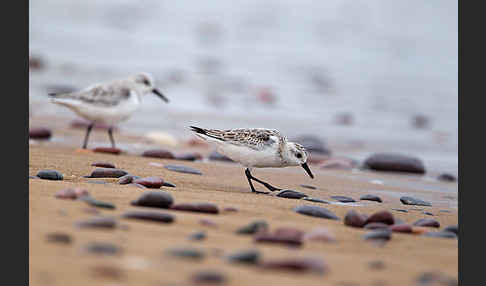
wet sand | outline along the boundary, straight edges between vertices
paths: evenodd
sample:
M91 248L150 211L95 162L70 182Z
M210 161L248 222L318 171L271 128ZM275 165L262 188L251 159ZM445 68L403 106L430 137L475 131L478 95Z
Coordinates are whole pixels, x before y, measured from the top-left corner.
M254 175L276 186L301 191L310 196L333 201L329 196L340 195L353 197L358 202L351 204L324 204L280 198L268 195L255 195L250 192L242 167L236 164L219 162L193 162L145 158L134 153L118 155L84 152L55 141L31 145L29 151L29 176L35 176L40 169L55 169L64 174L64 181L51 181L29 178L29 273L30 285L191 285L191 275L200 270L218 270L228 278L226 285L357 285L415 285L417 277L425 272L439 272L458 279L458 240L433 238L414 235L393 233L391 240L380 248L361 238L368 230L352 228L342 224L347 211L353 209L369 215L380 210L390 210L396 217L410 224L421 218L436 218L443 227L458 223L457 192L446 183L425 181L415 176L358 171L320 170L311 165L316 178L312 181L301 168L269 169L256 170ZM221 209L234 206L239 212L221 212L217 215L192 213L169 210L161 210L175 215L176 221L170 225L121 219L120 215L128 210L142 209L129 204L146 190L127 185L118 185L115 179L84 179L95 168L90 166L94 161L107 161L128 172L142 177L159 176L178 187L162 189L172 195L176 203L197 202L211 202ZM300 248L254 243L252 237L235 234L236 229L258 219L265 219L268 223L271 231L279 227L292 227L307 231L317 227L325 227L335 235L337 242L331 243L306 241ZM279 258L305 257L309 256L323 259L330 270L322 275L265 270L257 266L244 266L229 264L223 257L238 250L255 249L261 250L263 261ZM114 230L76 229L74 223L94 216L84 211L90 207L85 202L56 199L53 194L67 187L81 187L87 189L94 198L116 204L116 210L98 209L101 215L116 217L121 227ZM193 246L208 254L202 261L188 261L167 256L164 252L171 247ZM341 220L337 221L310 217L295 213L292 209L300 205L316 205L332 210ZM122 248L122 253L112 257L94 255L83 252L82 247L93 241L112 243ZM409 194L432 202L432 207L405 206L398 200L401 194ZM190 166L203 172L202 176L172 172L153 163ZM71 235L73 242L68 245L47 242L47 233L62 232ZM189 241L187 236L202 229L206 231L207 239L199 242ZM363 194L377 194L385 202L358 201ZM97 275L96 268L111 267L113 275ZM383 269L372 269L368 263L379 260L385 264ZM216 228L205 226L200 223L200 219L209 219L218 224ZM106 134L94 132L93 139L103 138ZM304 188L300 184L316 186L316 190ZM396 212L392 208L407 209L408 213ZM423 214L424 210L433 213L434 217ZM200 153L207 154L210 150L200 149ZM434 192L422 186L433 186ZM373 179L385 184L370 183ZM103 184L88 183L101 180ZM393 184L387 182L406 182L402 184Z

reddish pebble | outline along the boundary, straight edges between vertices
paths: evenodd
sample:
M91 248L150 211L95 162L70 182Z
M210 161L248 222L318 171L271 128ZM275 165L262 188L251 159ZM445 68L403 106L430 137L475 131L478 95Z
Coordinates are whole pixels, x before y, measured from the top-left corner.
M380 211L373 214L366 220L366 224L370 223L371 222L379 222L384 223L390 225L394 224L394 218L390 211Z
M366 229L376 230L377 229L388 229L389 225L384 223L378 222L372 222L367 224L363 227Z
M174 155L169 151L161 149L155 149L151 150L148 150L144 152L143 152L142 156L145 157L157 158L166 159L174 159Z
M107 168L115 168L115 165L111 163L107 162L94 162L96 163L92 163L91 166Z
M70 189L65 189L60 191L55 194L55 197L61 199L71 199L73 200L77 198L77 196L74 189L72 189L68 188Z
M202 219L198 222L200 222L200 224L205 226L212 227L217 227L217 225L214 221L207 219Z
M348 211L344 219L344 224L350 226L354 227L358 227L360 228L364 226L367 219L366 215L361 214L354 210L349 210L351 211Z
M209 203L180 203L182 204L177 204L173 205L170 209L183 211L198 212L216 214L220 213L219 212L219 210L217 206L213 204Z
M321 259L315 258L304 258L292 257L294 258L283 259L279 259L269 260L262 263L262 268L264 269L277 270L281 270L291 272L308 272L322 274L328 271L328 266Z
M75 188L74 191L77 197L85 196L89 195L89 192L85 189L79 188Z
M394 232L408 233L412 233L412 227L410 225L406 224L395 224L390 226L390 230L392 230Z
M434 227L438 228L440 227L440 223L437 220L433 219L420 219L413 223L414 226L427 227Z
M94 148L93 151L99 153L106 153L113 154L117 155L121 153L121 149L110 147L96 147L98 148Z
M142 185L148 188L160 188L163 184L164 183L163 179L162 179L158 177L145 177L147 178L142 178L134 180L133 183Z
M324 228L316 228L307 233L304 234L303 238L304 240L313 241L333 242L335 242L336 241L335 236L331 233L330 233L328 229Z
M32 139L45 140L50 138L51 136L52 135L50 130L49 129L40 127L41 128L29 128L29 138Z
M223 209L223 211L228 212L238 212L238 209L234 207L227 207Z

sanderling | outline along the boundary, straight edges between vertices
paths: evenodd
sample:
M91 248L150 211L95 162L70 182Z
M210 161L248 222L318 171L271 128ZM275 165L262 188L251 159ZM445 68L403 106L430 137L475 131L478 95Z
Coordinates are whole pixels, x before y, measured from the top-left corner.
M51 102L68 107L76 113L91 122L87 129L82 149L86 149L90 132L95 123L102 123L110 126L108 132L112 147L116 147L112 133L113 124L126 120L136 111L140 104L142 96L149 93L154 93L166 102L169 100L159 91L154 86L152 77L144 72L127 78L113 81L106 83L96 84L80 91L70 93L50 94Z
M278 130L258 128L250 129L238 129L224 130L206 129L190 126L191 130L195 132L197 136L217 145L217 151L223 154L246 167L245 173L252 191L256 193L269 193L256 191L252 183L252 180L260 183L272 192L282 190L275 187L252 176L251 172L251 168L279 167L296 166L301 165L306 171L311 178L315 178L307 164L307 153L302 145L292 142L288 142L286 137L282 136Z

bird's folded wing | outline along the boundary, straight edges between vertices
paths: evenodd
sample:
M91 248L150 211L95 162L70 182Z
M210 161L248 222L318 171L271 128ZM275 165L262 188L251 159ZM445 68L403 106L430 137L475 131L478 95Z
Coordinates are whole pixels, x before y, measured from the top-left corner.
M275 144L279 144L285 141L285 137L281 136L278 130L270 129L242 129L220 130L210 129L206 131L208 136L219 139L226 142L236 145L242 146L246 146L250 148L260 150Z
M112 87L100 86L95 86L90 88L77 92L62 94L51 94L50 96L54 98L62 98L80 101L81 102L101 106L115 106L124 100L129 98L131 93L130 89L123 87L116 88Z

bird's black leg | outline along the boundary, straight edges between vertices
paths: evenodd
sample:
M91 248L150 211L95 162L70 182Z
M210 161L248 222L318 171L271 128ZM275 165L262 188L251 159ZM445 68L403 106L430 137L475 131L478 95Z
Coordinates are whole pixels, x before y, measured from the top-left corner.
M108 130L109 137L111 142L112 148L115 148L115 143L112 132L113 131L113 127L110 127Z
M262 184L263 185L272 192L275 191L279 191L282 189L278 188L277 188L269 184L254 177L250 174L250 178Z
M87 127L87 131L84 139L84 143L82 148L85 149L87 149L87 145L89 136L92 129L94 125L94 123L92 123Z
M245 170L245 174L247 178L252 191L253 192L259 194L268 194L268 192L266 192L256 191L252 183L251 179L253 179L252 175L251 174L249 169L248 168Z

